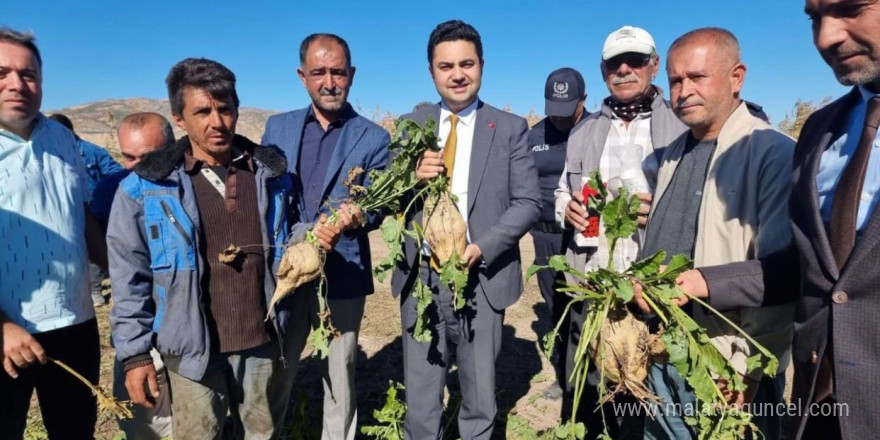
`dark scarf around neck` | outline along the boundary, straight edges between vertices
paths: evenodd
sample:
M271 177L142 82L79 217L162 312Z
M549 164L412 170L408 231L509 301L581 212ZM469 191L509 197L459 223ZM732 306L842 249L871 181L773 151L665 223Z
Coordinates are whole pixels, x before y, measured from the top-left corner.
M628 122L636 118L639 114L652 112L652 105L654 100L657 95L657 91L654 86L650 86L642 96L629 103L623 103L610 96L604 100L604 104L609 107L614 114L620 118Z

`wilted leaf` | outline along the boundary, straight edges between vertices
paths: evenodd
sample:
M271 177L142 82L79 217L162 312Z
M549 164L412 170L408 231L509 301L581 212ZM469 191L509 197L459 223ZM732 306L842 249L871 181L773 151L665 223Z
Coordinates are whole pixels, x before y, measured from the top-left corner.
M352 186L357 180L358 176L364 172L363 168L359 166L355 166L348 170L347 178L343 180L342 185L350 190Z
M552 358L552 355L555 348L555 344L558 337L558 334L554 328L553 330L544 335L542 339L543 353L548 360Z
M231 244L226 248L220 252L219 257L219 261L224 264L232 264L239 256L245 254L240 247L232 244Z

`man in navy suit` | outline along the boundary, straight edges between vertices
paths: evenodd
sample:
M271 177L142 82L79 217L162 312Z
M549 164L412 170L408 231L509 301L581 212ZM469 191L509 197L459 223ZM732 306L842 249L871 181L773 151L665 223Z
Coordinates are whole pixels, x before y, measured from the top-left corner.
M495 395L495 363L500 350L504 310L519 298L523 288L518 242L540 216L540 191L534 162L528 150L528 127L524 119L499 110L478 100L483 64L481 38L473 27L456 19L439 24L429 37L428 50L429 69L441 101L404 116L423 124L429 117L437 122L438 134L448 160L439 152L427 151L421 159L416 174L421 179L450 178L450 192L457 197L456 205L467 224L468 244L462 256L469 266L469 278L464 294L468 301L464 309L455 312L451 291L438 280L439 276L427 263L428 257L417 258L421 250L409 237L404 245L405 259L398 264L392 279L392 293L401 297L401 309L407 413L404 425L406 440L442 439L441 418L446 377L451 359L455 357L463 402L458 415L458 427L462 440L490 439L497 411ZM432 342L418 342L413 335L418 299L412 293L417 277L431 290L432 302L427 311ZM406 224L421 223L422 213L418 207Z
M355 74L347 42L335 34L310 34L300 45L300 67L296 70L313 103L306 108L273 116L268 120L262 144L277 145L285 152L298 196L299 222L323 222L330 208L339 209L349 225L333 251L328 253L324 268L332 323L341 333L330 342L330 353L321 366L324 388L323 430L322 439L354 439L357 417L354 377L358 335L363 314L366 295L374 292L371 272L370 249L367 233L381 225L382 217L379 213L363 213L347 202L348 190L343 184L351 168L360 167L365 170L353 183L368 186L370 170L385 168L388 158L389 134L378 125L357 114L346 100ZM310 330L315 325L317 305L314 285L296 291L291 300L298 303L294 310L302 310L302 319L291 319L286 344L286 357L292 364L282 380L284 387L290 387L296 372L296 365Z

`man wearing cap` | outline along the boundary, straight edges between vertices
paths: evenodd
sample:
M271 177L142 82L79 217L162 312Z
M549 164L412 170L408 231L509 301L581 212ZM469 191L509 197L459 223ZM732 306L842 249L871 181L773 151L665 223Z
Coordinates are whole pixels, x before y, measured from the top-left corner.
M677 118L659 87L652 84L660 64L652 36L642 28L625 26L609 34L604 43L600 65L610 96L604 99L600 111L590 115L574 128L569 136L565 167L555 194L555 218L561 226L572 225L576 238L570 241L565 253L569 264L581 270L588 271L607 266L609 258L608 244L602 234L587 239L576 236L584 235L588 222L582 195L582 188L590 172L599 169L612 194L616 194L623 183L621 178L622 152L629 152L628 157L635 157L635 169L631 170L644 178L638 195L644 201L640 225L644 223L650 204L660 160L666 147L687 129ZM576 418L584 422L591 437L602 433L602 415L594 410L598 400L598 374L593 374L584 392ZM573 359L584 317L582 308L572 307L567 348L565 378L570 377L574 366ZM615 267L623 269L629 266L637 256L641 244L638 233L629 238L618 241L613 254ZM640 419L625 424L608 408L605 417L613 436L622 438L632 431L641 433ZM564 419L571 415L573 383L567 381L562 410Z
M534 243L536 265L547 265L550 256L564 253L567 243L571 238L570 227L567 232L555 219L554 208L554 193L565 164L565 160L568 136L574 126L585 116L584 103L586 96L584 79L577 70L566 67L551 72L545 83L545 118L533 126L529 132L529 149L537 167L542 200L541 218L532 225L530 232ZM543 269L537 273L539 289L552 319L551 325L555 325L559 319L565 306L563 293L557 301L554 284L562 277L561 273L548 269ZM565 358L564 353L557 352L554 364L558 379L545 391L544 396L553 399L561 398L562 391L559 384L563 382ZM560 336L566 338L567 332Z

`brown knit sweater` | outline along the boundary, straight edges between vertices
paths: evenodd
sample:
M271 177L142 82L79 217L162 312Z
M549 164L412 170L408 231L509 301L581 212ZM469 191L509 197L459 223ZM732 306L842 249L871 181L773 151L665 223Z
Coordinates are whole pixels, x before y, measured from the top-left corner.
M198 163L190 170L201 222L202 237L200 250L206 263L206 272L202 278L203 295L211 341L211 350L215 353L226 353L244 350L258 346L270 340L270 335L264 321L267 312L263 290L266 270L255 177L252 162L249 157L236 161L227 168L214 167L215 172L225 183L225 199L199 170L202 164ZM231 265L219 262L220 252L232 244L242 247L244 254L237 257Z

